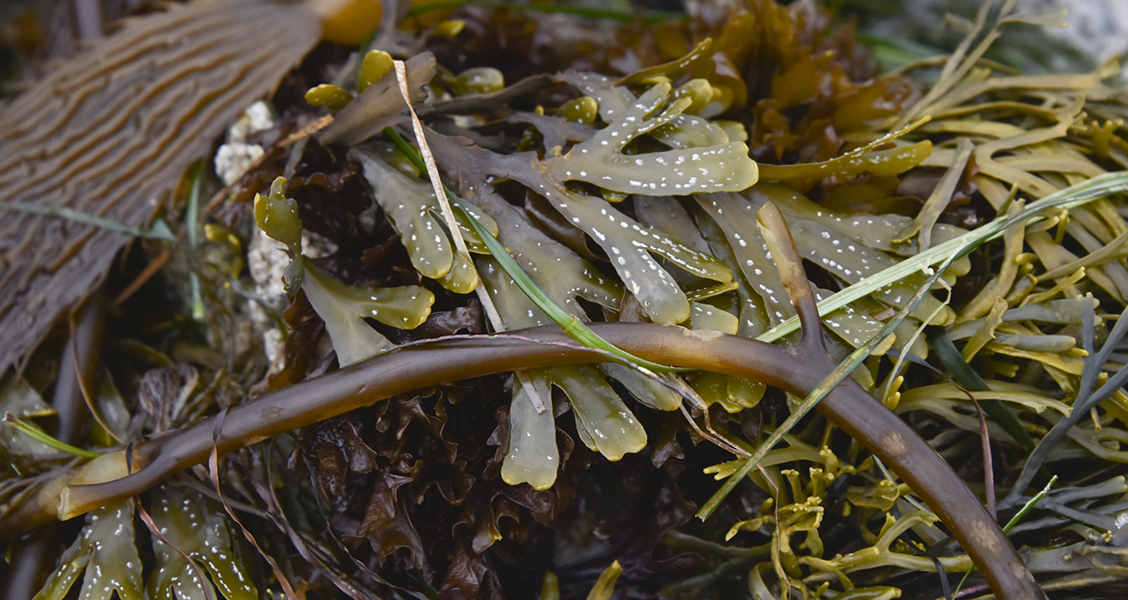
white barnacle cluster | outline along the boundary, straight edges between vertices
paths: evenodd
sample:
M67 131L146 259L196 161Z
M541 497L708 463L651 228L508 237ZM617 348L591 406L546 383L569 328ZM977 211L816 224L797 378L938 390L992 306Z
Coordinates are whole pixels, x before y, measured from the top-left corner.
M253 134L270 129L274 124L274 117L270 108L266 103L259 101L249 106L228 130L226 142L219 147L213 161L217 173L226 185L230 185L239 179L256 160L263 156L264 150L262 146L248 141Z

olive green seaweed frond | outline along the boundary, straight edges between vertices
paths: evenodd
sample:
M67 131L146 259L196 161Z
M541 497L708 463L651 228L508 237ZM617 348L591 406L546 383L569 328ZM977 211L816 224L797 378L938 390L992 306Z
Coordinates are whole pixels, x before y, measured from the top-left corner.
M293 290L300 286L319 315L323 319L342 366L352 364L393 347L387 339L363 320L369 318L398 329L413 329L423 323L429 315L435 296L428 290L419 286L405 286L394 288L365 289L345 284L319 268L301 254L302 232L296 201L283 195L286 180L278 177L272 185L270 197L255 195L255 220L267 235L287 245L291 260L286 269L286 288Z
M142 570L143 566L135 544L134 515L132 500L123 500L92 511L86 518L86 524L76 541L62 555L58 566L34 600L63 600L85 572L79 597L85 600L145 600Z

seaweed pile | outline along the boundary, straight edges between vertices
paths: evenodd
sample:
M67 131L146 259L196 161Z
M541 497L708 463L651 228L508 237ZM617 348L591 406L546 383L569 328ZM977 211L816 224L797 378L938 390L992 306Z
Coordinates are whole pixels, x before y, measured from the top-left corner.
M94 423L75 449L50 438L31 421L53 414L43 397L59 372L60 342L50 341L0 386L0 411L12 415L1 429L0 524L18 527L88 513L37 599L61 599L81 586L83 598L328 597L558 598L569 597L936 598L988 593L958 527L936 503L967 488L914 489L888 440L862 435L833 411L784 422L811 407L807 395L843 360L861 361L844 386L898 414L950 464L1008 532L1041 587L1056 594L1112 599L1126 592L1128 397L1123 393L1128 300L1128 209L1108 173L1128 169L1128 96L1113 64L1082 74L1024 75L982 56L1011 23L1051 24L1052 16L1017 15L1010 1L984 3L954 53L881 74L852 34L811 2L690 3L687 15L571 10L561 5L404 7L357 52L324 43L284 83L263 126L233 126L220 157L247 151L247 171L216 160L227 183L197 167L181 185L186 215L164 214L183 243L144 240L124 261L102 353L106 369L83 382ZM715 347L756 353L734 337L776 342L791 357L814 357L746 380ZM996 239L893 279L887 270L1010 216L1017 219ZM616 362L548 329L582 323L634 355ZM485 364L503 346L523 370L447 380L506 369L443 364L446 359ZM682 332L688 349L650 347L646 336L667 330ZM847 288L868 293L821 315L812 307ZM307 405L302 417L258 407L257 398ZM1098 190L1027 220L1025 208ZM773 433L781 438L750 470L746 460ZM145 259L171 255L172 265L154 279ZM715 370L660 370L665 361ZM723 478L735 485L711 498Z

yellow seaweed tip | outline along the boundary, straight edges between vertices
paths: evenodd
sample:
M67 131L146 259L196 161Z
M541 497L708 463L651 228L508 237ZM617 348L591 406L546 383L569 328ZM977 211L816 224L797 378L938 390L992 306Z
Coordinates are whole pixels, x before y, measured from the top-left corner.
M393 59L387 52L380 50L371 50L363 58L360 71L360 75L358 79L358 91L361 93L393 69L394 65Z
M336 112L344 108L353 99L353 95L346 90L337 86L330 84L320 84L308 90L304 96L305 101L310 105L316 107L328 107L331 111Z
M381 0L313 0L314 10L321 15L324 21L322 36L324 40L342 45L359 46L380 25L383 12Z
M454 38L465 29L465 21L455 19L457 20L447 20L437 24L434 31L436 35L448 38Z

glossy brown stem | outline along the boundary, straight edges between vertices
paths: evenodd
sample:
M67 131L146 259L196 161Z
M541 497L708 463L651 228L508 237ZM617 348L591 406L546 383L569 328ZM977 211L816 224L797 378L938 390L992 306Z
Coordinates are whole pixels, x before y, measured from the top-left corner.
M502 336L469 336L398 349L310 381L273 393L230 410L213 442L221 454L276 435L359 408L391 396L440 383L518 369L607 361L608 355L577 346L558 328L539 328ZM818 409L890 466L930 505L979 567L998 596L1011 600L1036 600L1044 597L1007 537L960 478L915 431L849 379L820 402ZM671 365L714 371L759 381L804 396L835 367L830 358L723 334L650 324L593 323L592 329L611 343L642 358ZM70 518L113 500L139 494L171 475L205 460L212 450L215 419L210 419L137 445L132 455L136 473L102 484L71 486L63 517ZM0 520L0 535L10 535L56 517L41 510L43 504L32 502L30 511L17 510Z

